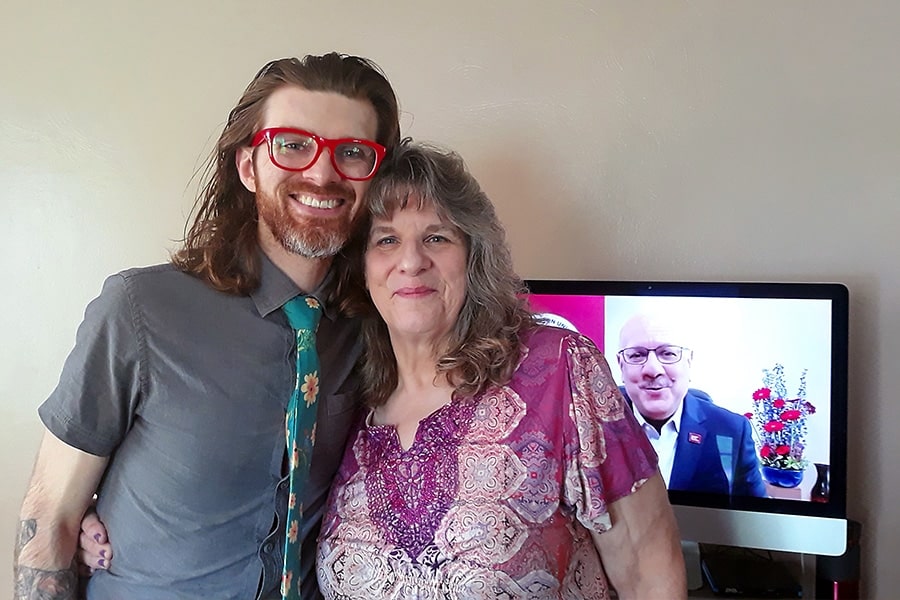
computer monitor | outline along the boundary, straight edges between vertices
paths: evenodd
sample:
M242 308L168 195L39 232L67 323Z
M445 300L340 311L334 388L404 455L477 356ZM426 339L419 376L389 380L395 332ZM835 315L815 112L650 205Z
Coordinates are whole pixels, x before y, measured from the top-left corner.
M833 556L843 554L846 545L847 439L848 289L838 283L775 283L528 280L530 306L547 323L576 330L590 337L604 354L617 381L627 395L620 366L620 329L637 312L673 320L680 339L663 340L685 349L638 349L629 361L656 360L663 351L670 362L682 351L681 360L690 360L690 392L700 400L728 410L749 423L756 468L766 491L755 496L739 487L732 468L739 452L736 436L722 435L694 424L679 428L679 442L693 450L715 439L720 459L696 464L710 482L726 472L729 488L676 489L674 476L669 480L669 494L684 541ZM743 420L727 419L743 428Z

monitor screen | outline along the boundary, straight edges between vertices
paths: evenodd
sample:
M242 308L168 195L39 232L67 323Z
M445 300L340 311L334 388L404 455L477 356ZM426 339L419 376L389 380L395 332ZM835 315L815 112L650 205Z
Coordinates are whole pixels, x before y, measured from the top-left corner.
M843 554L846 542L846 498L848 291L844 285L829 283L753 283L528 280L530 307L545 323L575 330L591 338L605 355L620 389L660 456L660 465L684 540L827 555Z

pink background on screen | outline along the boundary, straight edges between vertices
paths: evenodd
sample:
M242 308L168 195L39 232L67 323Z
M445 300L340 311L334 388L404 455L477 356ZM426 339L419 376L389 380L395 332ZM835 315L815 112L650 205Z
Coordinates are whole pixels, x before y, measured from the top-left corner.
M554 295L530 294L528 298L533 311L537 313L552 313L560 316L571 322L579 332L591 338L602 353L604 349L604 296Z

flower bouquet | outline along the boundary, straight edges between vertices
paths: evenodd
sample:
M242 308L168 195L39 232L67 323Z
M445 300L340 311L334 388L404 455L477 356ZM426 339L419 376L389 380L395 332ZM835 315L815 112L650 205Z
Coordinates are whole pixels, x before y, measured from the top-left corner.
M802 479L804 470L809 462L803 456L806 443L807 418L815 412L815 407L806 400L806 369L801 374L797 397L789 398L785 381L783 364L776 364L773 369L764 369L764 386L753 393L753 411L745 415L752 420L757 436L760 461L763 468L763 476L770 483L782 487L795 487Z

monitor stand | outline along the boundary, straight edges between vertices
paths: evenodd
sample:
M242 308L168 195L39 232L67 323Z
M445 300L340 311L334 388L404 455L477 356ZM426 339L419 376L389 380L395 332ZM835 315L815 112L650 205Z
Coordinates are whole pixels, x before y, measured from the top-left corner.
M703 585L703 579L701 565L701 556L698 542L681 541L681 546L686 569L687 581L687 590L694 590L700 589Z
M703 574L711 590L717 595L741 597L772 598L802 598L802 586L791 574L784 564L776 560L746 549L716 546L711 546L704 544L701 553L701 563Z

